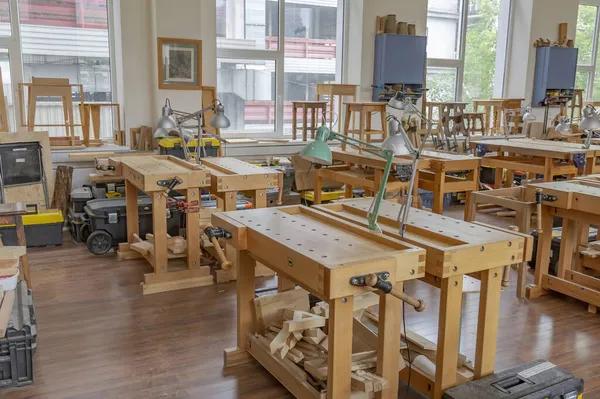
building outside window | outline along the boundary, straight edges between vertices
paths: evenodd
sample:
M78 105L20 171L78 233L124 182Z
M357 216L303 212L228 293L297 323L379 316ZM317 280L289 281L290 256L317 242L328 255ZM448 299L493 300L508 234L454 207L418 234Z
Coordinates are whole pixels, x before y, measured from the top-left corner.
M223 133L251 132L255 133L290 134L292 115L291 101L316 100L316 84L339 81L340 77L335 74L338 61L337 48L342 43L339 32L341 0L217 0L218 95L227 109L235 112L228 112L233 125ZM279 42L281 34L284 39L283 47Z
M578 48L578 62L576 78L576 88L584 90L584 98L587 100L592 100L600 97L600 77L596 70L598 62L598 30L600 14L598 6L592 5L580 4L578 11L578 16L576 30L575 47Z

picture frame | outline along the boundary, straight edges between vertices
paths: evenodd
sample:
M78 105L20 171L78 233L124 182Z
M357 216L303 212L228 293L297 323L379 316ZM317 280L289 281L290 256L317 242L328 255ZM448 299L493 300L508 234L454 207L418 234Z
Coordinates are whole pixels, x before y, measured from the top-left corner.
M158 57L158 83L159 89L172 90L202 90L202 40L158 37L157 41Z

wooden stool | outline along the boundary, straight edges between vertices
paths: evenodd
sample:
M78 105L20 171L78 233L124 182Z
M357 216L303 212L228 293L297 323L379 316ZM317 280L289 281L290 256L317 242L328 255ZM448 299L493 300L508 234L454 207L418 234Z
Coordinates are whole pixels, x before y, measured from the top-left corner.
M320 125L318 122L318 110L321 109L321 117L323 117L328 103L324 101L296 101L292 103L293 110L292 119L292 132L293 140L296 140L297 136L297 110L302 108L302 140L307 142L307 132L311 131L311 139L315 139L315 133ZM311 110L311 124L309 128L308 124L308 111Z
M473 134L476 132L481 132L484 136L485 128L485 114L480 112L464 112L463 115L465 122L465 128L469 135ZM476 123L478 120L480 124L479 128L476 127Z
M583 101L583 89L576 89L575 88L573 97L570 102L571 113L570 117L572 122L574 117L575 113L576 108L577 109L578 117L582 117Z
M355 134L359 134L359 140L369 143L371 142L371 135L382 135L382 142L387 136L386 109L386 102L351 102L345 103L346 107L346 111L344 127L344 135L352 138ZM381 130L372 130L372 113L380 113L382 126ZM350 120L353 112L359 113L359 125L358 129L350 129ZM344 142L341 149L345 150L346 146Z
M432 121L435 126L439 129L439 126L440 120L443 114L443 109L444 103L442 102L428 102L426 103L427 113L427 117ZM438 114L437 118L434 118L434 109L437 108Z
M356 93L358 85L346 84L332 84L329 83L325 84L317 84L317 101L322 100L323 96L327 97L329 104L329 113L327 116L329 120L329 128L333 129L334 96L338 96L338 115L337 122L339 130L342 125L342 105L344 96L352 97L352 101L356 101Z

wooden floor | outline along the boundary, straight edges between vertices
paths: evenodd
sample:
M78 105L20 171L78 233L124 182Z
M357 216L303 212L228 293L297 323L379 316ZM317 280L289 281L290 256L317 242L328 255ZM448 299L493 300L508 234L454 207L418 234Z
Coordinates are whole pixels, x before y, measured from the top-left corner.
M140 284L143 274L151 270L143 260L117 262L114 252L103 256L91 255L83 244L73 244L69 236L65 236L65 244L60 247L30 250L39 336L34 362L35 386L0 391L0 398L70 398L85 399L108 398L258 398L263 399L291 397L281 385L255 362L226 372L222 371L222 350L235 345L235 283L143 296ZM600 398L600 316L589 314L582 303L553 295L530 301L515 299L513 284L502 296L496 369L500 370L543 357L585 379L586 399ZM420 282L406 284L409 293L427 302L428 309L422 314L406 309L407 327L436 342L437 337L438 291ZM476 294L465 294L462 324L461 352L474 359L478 298ZM266 280L261 285L275 286L275 280Z

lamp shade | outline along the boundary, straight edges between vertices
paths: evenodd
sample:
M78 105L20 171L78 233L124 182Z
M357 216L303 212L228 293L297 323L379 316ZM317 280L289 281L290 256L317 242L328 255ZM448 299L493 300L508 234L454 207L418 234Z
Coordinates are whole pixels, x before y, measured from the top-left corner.
M224 110L224 106L219 102L215 107L215 113L211 119L210 121L210 125L215 128L228 128L231 124L229 119L225 115Z
M409 155L410 153L409 149L407 148L406 143L404 137L399 133L389 135L382 143L381 146L382 149L392 151L396 155Z
M596 112L594 108L588 106L588 107L584 108L583 112L583 116L581 121L578 128L582 131L588 130L592 130L600 128L600 121Z
M156 138L160 138L167 137L169 132L173 130L177 130L178 126L177 122L173 116L173 111L170 105L170 101L167 97L165 104L162 109L162 115L157 122L153 137Z
M387 104L389 106L396 109L400 110L404 110L406 104L404 100L404 95L399 90L395 95L395 96L390 99Z
M525 122L529 122L534 121L536 120L536 116L532 113L532 111L531 107L527 107L525 108L525 112L523 115L522 120Z
M329 136L329 129L322 125L317 131L315 140L308 144L300 153L300 157L315 164L324 165L332 165L332 153L326 141Z
M569 122L567 118L563 116L563 117L560 118L560 123L555 127L555 131L560 134L567 133L572 133L572 130Z

